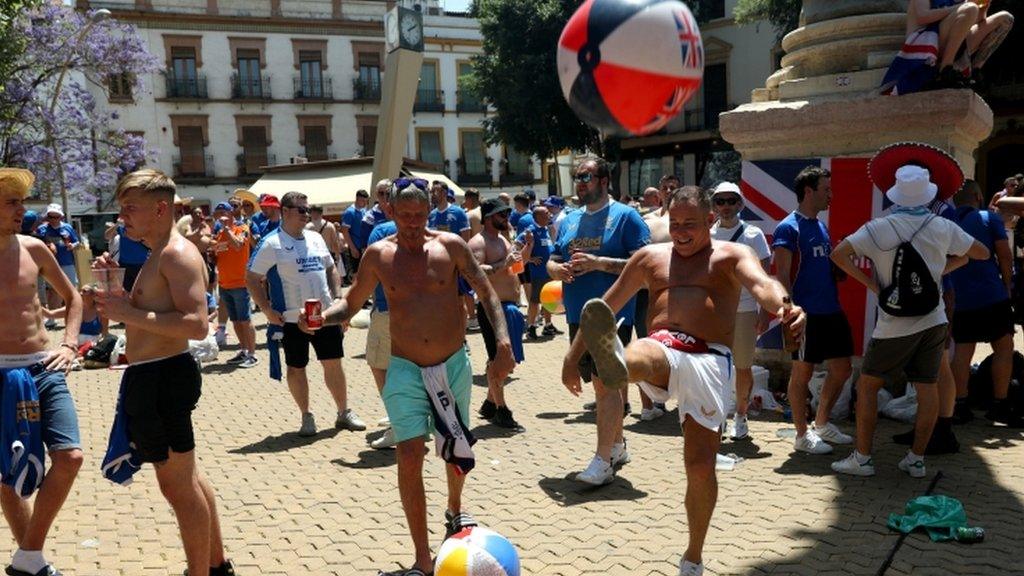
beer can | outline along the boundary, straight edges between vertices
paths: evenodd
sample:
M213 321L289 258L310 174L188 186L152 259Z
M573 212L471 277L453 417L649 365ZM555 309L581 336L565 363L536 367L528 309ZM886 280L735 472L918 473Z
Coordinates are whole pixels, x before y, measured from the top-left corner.
M956 527L955 538L956 540L963 543L974 543L983 541L985 533L983 528L979 527L974 527L962 526L957 528Z
M321 328L323 325L322 310L322 305L320 299L307 299L304 304L304 309L307 325L311 328Z

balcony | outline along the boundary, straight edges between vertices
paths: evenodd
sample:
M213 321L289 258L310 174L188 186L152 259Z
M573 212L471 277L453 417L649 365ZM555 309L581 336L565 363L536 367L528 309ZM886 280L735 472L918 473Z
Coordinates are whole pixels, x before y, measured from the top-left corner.
M477 158L467 159L463 157L456 160L459 169L457 182L461 185L488 185L492 182L490 169L492 161L491 157Z
M381 86L379 82L367 82L358 77L353 79L353 100L360 102L379 102L381 99Z
M486 104L481 98L474 94L465 90L459 90L457 93L457 102L456 111L459 113L479 113L486 112L487 108Z
M333 100L333 88L331 78L308 78L304 79L300 76L296 76L293 80L293 91L295 100Z
M242 177L249 176L257 176L263 173L262 167L267 166L271 166L276 164L276 156L263 151L262 153L258 152L243 153L236 156L236 160L238 167L238 176Z
M206 76L198 75L196 77L176 78L169 74L165 76L166 97L170 99L208 99L207 82Z
M237 74L233 74L231 78L231 89L232 99L239 100L271 100L272 96L269 75L262 75L259 77L241 77Z
M174 178L180 180L214 178L214 158L212 155L200 154L185 154L173 156L172 159Z
M532 184L534 180L534 177L532 173L525 172L511 173L502 173L499 178L499 181L502 186L512 186L517 185Z
M439 90L425 89L418 89L413 111L420 112L444 112L444 92Z

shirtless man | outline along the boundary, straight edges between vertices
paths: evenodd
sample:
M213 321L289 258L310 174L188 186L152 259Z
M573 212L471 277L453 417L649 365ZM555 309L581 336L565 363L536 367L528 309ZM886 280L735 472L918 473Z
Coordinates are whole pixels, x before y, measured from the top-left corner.
M323 207L319 205L313 205L309 206L310 219L305 228L319 234L324 240L339 272L343 279L346 275L346 271L341 259L343 238L339 234L335 225L331 222L323 218Z
M367 247L354 283L345 296L324 312L324 325L343 323L359 310L378 282L384 287L390 311L392 358L387 372L383 398L397 442L399 491L415 549L415 562L411 568L389 573L393 576L424 576L433 572L428 536L426 505L422 474L426 436L434 429L431 400L427 397L426 382L449 388L457 406L460 426L468 431L472 373L464 345L465 319L457 288L458 274L467 279L480 299L497 337L497 355L491 364L496 374L508 374L513 368L512 349L500 300L465 242L456 234L426 230L430 203L428 193L414 183L397 192L392 209L398 233ZM462 511L461 495L466 476L454 463L447 464L448 502L446 513L446 536L476 523ZM304 315L299 316L300 327L308 330Z
M525 321L518 307L518 299L521 288L517 275L512 272L512 264L523 261L521 254L512 248L512 244L504 235L510 227L508 217L512 209L496 199L488 199L480 206L483 223L482 232L471 239L468 245L477 261L481 263L481 268L490 279L491 284L502 306L516 363L522 363L524 356L522 343ZM488 355L487 373L488 391L487 397L478 411L479 416L497 426L522 431L522 427L514 420L511 410L506 405L503 388L509 373L497 371L493 363L497 352L496 333L487 318L481 301L477 315L480 319L480 330L484 340Z
M31 481L32 486L22 488L25 499L13 488L21 473L20 467L2 471L4 477L0 496L3 512L18 547L5 573L14 576L35 576L55 573L42 554L46 536L67 496L83 461L76 410L64 378L77 355L77 342L82 314L82 300L46 245L39 238L19 235L25 210L24 202L34 181L33 173L20 168L0 168L0 271L0 289L5 296L0 312L0 322L5 328L0 334L0 375L4 389L11 385L34 386L38 393L38 406L28 408L27 426L40 425L42 441L50 453L51 465L32 505L27 497L38 485ZM36 284L40 276L46 279L66 304L65 332L60 344L51 351ZM40 473L35 480L43 481Z
M462 208L466 213L469 221L471 237L480 233L483 228L482 220L481 201L480 203L479 191L475 188L466 188Z
M658 193L658 198L660 202L660 208L654 210L646 214L644 218L651 232L651 238L650 242L654 244L670 242L669 228L668 205L672 192L680 187L680 181L677 176L671 174L667 174L662 176L659 182Z
M715 465L720 439L720 427L726 418L722 398L726 386L733 386L734 373L730 348L741 287L747 289L764 308L777 311L793 335L798 338L806 316L797 306L784 311L784 299L787 295L781 284L767 275L753 251L746 246L711 240L710 228L714 221L709 194L700 188L689 186L674 191L668 204L672 243L647 245L633 255L612 287L599 299L591 299L584 307L580 329L582 338L576 339L563 365L562 380L571 393L578 396L582 389L577 362L586 348L593 357L605 386L616 389L635 381L658 401L677 398L684 436L684 457L687 485L685 504L690 531L689 545L680 563L680 576L698 576L703 573L702 549L717 497ZM617 337L614 313L645 285L651 292L651 335L624 348Z
M129 438L140 461L153 463L160 488L176 514L190 575L230 576L235 572L230 560L225 559L213 489L197 468L191 415L201 395L201 376L198 365L188 351L188 339L203 340L208 333L205 265L199 250L174 228L173 212L174 182L159 170L144 169L129 174L119 182L115 193L127 234L150 248L150 256L140 272L132 293L98 293L97 307L101 315L126 325L127 355L130 364L124 374L125 389L123 401ZM116 266L106 254L95 263L100 267Z

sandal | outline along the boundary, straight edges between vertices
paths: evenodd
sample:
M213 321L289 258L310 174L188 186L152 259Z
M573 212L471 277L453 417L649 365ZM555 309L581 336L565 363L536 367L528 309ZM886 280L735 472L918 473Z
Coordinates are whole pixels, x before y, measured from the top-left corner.
M479 526L470 514L462 512L454 514L447 510L445 512L445 527L446 531L445 536L445 540L467 528Z

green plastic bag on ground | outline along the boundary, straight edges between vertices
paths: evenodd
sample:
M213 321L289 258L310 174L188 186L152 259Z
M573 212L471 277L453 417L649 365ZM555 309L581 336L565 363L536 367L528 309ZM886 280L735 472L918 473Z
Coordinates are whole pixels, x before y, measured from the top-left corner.
M946 541L955 539L957 528L968 526L966 513L961 502L955 498L939 495L915 497L907 502L904 515L893 513L889 515L887 524L890 529L898 530L904 533L909 533L919 528L925 528L933 542Z

